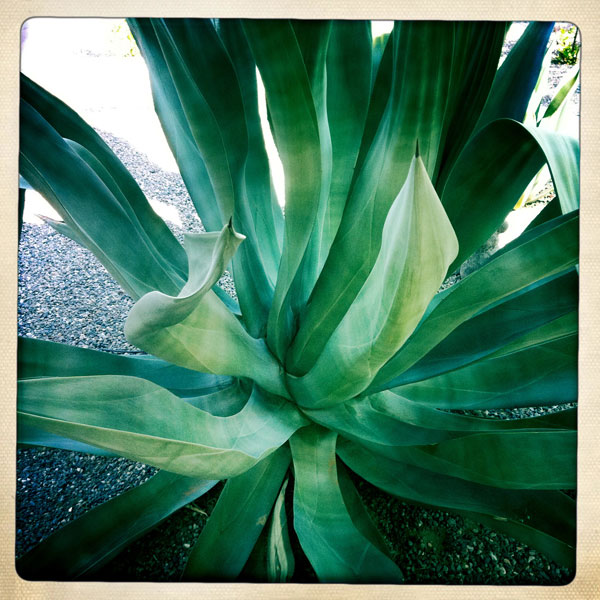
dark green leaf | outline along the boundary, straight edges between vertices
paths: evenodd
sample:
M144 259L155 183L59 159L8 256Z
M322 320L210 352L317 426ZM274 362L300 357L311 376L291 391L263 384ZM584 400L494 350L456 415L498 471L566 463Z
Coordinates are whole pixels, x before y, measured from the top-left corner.
M196 479L161 471L147 482L89 511L53 534L17 561L16 568L20 576L29 580L70 580L88 576L114 557L129 544L181 507L207 492L219 482Z
M534 342L504 355L502 351L462 368L417 382L392 388L397 394L414 401L438 408L457 409L507 408L556 405L577 401L577 333L548 341Z
M532 22L512 49L502 65L498 70L490 91L487 101L475 129L479 130L496 119L503 118L508 118L520 121L524 118L531 94L535 87L546 50L547 42L554 26L554 22Z
M382 551L371 543L354 523L346 508L338 482L335 453L336 435L314 425L290 439L294 466L295 479L294 498L294 526L302 547L321 581L326 582L397 583L402 581L400 570Z
M534 490L551 490L574 489L576 481L576 456L577 434L573 431L513 431L479 433L455 438L431 445L409 447L403 446L392 447L374 443L363 443L365 447L383 456L437 473L500 488Z
M341 439L338 443L338 454L349 467L372 484L407 501L434 507L440 507L452 511L466 511L486 515L497 521L497 526L508 519L525 521L531 528L544 533L572 547L575 542L575 502L567 495L559 491L521 490L501 489L467 481L441 473L429 471L419 466L398 462L373 454L356 444Z
M574 269L558 276L536 283L513 295L464 322L422 359L407 371L395 380L397 385L419 381L469 364L505 347L509 343L546 324L554 323L558 318L570 312L577 311L579 278Z
M244 566L268 518L279 492L290 462L290 455L288 447L283 447L243 474L228 480L211 515L189 557L183 576L184 581L230 581L236 579Z
M212 393L231 385L233 380L225 376L217 376L181 368L150 356L128 356L112 354L95 350L24 337L18 340L18 379L49 377L59 377L93 375L127 375L147 379L169 390L178 396L189 397Z

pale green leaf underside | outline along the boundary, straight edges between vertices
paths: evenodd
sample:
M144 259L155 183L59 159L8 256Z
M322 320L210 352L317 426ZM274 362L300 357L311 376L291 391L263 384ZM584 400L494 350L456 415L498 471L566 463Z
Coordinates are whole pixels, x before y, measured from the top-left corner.
M252 338L243 326L211 289L220 276L243 238L228 223L220 233L200 234L186 237L186 247L189 263L189 279L177 297L157 292L151 292L138 301L130 312L125 325L125 334L130 341L140 348L174 364L193 370L224 375L251 377L270 392L284 396L288 395L282 383L280 367L268 350L264 340Z

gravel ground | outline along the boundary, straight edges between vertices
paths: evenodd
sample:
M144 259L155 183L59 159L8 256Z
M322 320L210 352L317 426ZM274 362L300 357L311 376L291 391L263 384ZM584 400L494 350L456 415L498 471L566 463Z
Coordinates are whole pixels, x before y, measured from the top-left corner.
M123 336L123 324L132 302L90 253L45 225L27 224L23 226L19 259L19 289L18 330L21 335L120 353L138 352ZM574 573L553 563L534 550L507 537L459 517L410 505L380 492L362 480L357 480L358 489L374 519L390 544L408 583L565 584L573 578ZM16 555L20 556L52 532L95 506L141 483L153 475L156 469L127 460L86 455L51 449L19 449L17 458ZM137 541L93 577L98 580L176 581L188 555L218 496L218 487L195 502L178 511L152 532ZM201 226L180 177L162 170L132 149L127 142L104 132L99 132L132 173L148 198L177 208L183 226L169 225L180 240L184 231L202 231ZM315 581L314 573L303 557L297 556L297 581ZM540 414L551 409L525 409L525 414ZM223 286L234 292L231 279L225 276ZM483 415L509 417L507 413L495 415Z

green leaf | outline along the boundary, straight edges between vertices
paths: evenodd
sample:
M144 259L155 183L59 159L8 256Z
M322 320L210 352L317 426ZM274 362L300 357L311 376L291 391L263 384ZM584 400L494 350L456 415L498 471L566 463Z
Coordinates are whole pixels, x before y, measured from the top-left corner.
M577 435L575 431L513 431L478 433L446 440L436 444L409 447L403 446L392 447L370 442L362 444L368 449L391 459L442 474L499 488L539 490L550 490L573 489L576 484L576 455Z
M113 452L59 435L53 434L18 420L17 425L17 444L22 447L33 446L40 446L75 452L102 456L117 457L118 455Z
M21 112L20 170L27 180L52 206L75 232L78 240L84 242L87 248L95 254L109 272L132 297L137 298L148 291L156 289L175 294L184 281L179 271L168 265L153 245L146 231L133 218L129 209L121 204L98 175L27 102L21 100ZM81 198L86 198L86 202L81 202Z
M311 371L302 378L288 377L288 383L294 396L300 405L311 408L320 408L344 401L365 389L375 376L380 367L400 348L415 328L443 280L448 266L458 251L456 238L426 171L420 156L415 156L406 182L390 210L383 229L381 250L369 277ZM429 258L425 265L421 259L425 253Z
M378 36L372 40L372 72L374 76L377 72L378 74L379 67L389 39L390 37L390 33L385 33ZM371 80L371 92L375 81L374 77Z
M160 46L157 36L149 19L128 19L128 24L137 44L148 67L155 110L192 201L207 231L218 231L224 223L204 161L195 141Z
M18 560L16 566L19 576L29 580L71 580L89 576L114 557L129 544L144 534L178 509L202 495L215 486L218 481L208 481L161 471L148 481L97 507L53 533L41 543Z
M568 544L556 536L548 534L533 527L528 523L524 523L511 519L501 519L480 514L463 511L454 511L460 515L503 533L508 536L519 540L543 553L553 561L570 569L575 569L575 552L574 525L568 530L573 532L573 540ZM557 517L552 515L553 520Z
M189 404L149 381L126 376L91 376L81 377L31 379L18 383L18 423L33 427L109 450L125 457L183 475L213 479L232 477L244 472L281 446L293 432L307 424L290 402L261 393L255 386L249 401L241 412L229 417L216 417Z
M416 382L464 366L505 348L508 344L547 324L548 335L554 336L553 330L557 327L559 318L577 309L579 278L574 269L563 274L534 284L486 309L463 323L412 367L395 380L396 385Z
M382 551L371 543L353 522L346 508L338 482L335 454L336 434L315 426L304 430L290 440L295 474L294 501L294 526L302 547L316 572L321 582L397 583L402 581L400 570Z
M394 392L413 401L445 409L509 408L554 405L577 401L577 333L553 340L537 343L507 354L494 355L462 368L414 383L393 388Z
M570 93L574 90L575 84L579 78L580 68L576 67L571 70L572 75L564 80L563 84L553 98L548 106L547 106L541 119L547 119L556 113L570 95Z
M319 152L321 168L318 207L310 238L287 298L291 313L294 317L307 301L324 261L335 232L331 235L325 231L332 209L335 213L336 208L331 205L332 198L331 191L333 173L332 132L329 121L328 104L329 82L328 51L334 25L333 21L308 21L292 20L291 24L303 59L310 85L317 121L319 140L319 147L314 149ZM335 85L333 74L336 70L332 70L332 85ZM343 210L344 199L338 209ZM349 113L347 123L352 118Z
M273 210L268 172L264 167L257 171L254 159L248 159L250 126L247 117L253 122L253 155L259 143L256 134L258 115L256 98L250 101L252 82L248 80L255 77L254 73L242 68L238 59L236 69L228 51L209 20L191 19L150 20L151 31L147 31L147 22L143 21L134 26L146 46L146 51L155 58L156 68L167 66L173 88L167 100L171 111L183 109L188 131L192 138L184 143L198 149L213 191L208 197L218 204L220 221L213 223L219 230L232 215L234 224L250 241L233 260L234 277L242 284L237 286L238 296L246 324L253 335L258 335L264 330L268 311L272 298L276 264L279 258L279 250L276 245L259 243L255 223L267 217L265 210L272 214ZM269 205L264 207L262 198L266 191ZM274 231L267 229L267 239L274 238ZM184 159L184 167L194 169L193 165ZM174 130L176 135L185 129L185 125ZM244 274L253 273L252 279L245 279ZM157 78L165 77L158 72ZM265 263L270 272L265 272Z
M515 121L497 120L478 132L463 149L450 174L440 197L458 238L460 247L458 255L449 267L448 274L452 273L496 231L516 204L530 181L544 164L544 154L528 129Z
M101 166L95 170L101 177L104 183L109 187L128 215L133 226L142 230L146 241L163 260L183 278L186 274L186 259L180 244L164 222L151 207L133 177L95 131L72 109L26 76L21 74L21 98L34 108L62 137L80 147Z
M574 212L548 222L524 234L498 252L482 267L435 297L419 327L403 347L379 372L368 392L394 386L394 379L417 362L461 324L485 308L529 286L535 282L559 273L574 266L578 260L578 212Z
M265 87L267 104L279 155L282 162L285 175L285 196L286 208L283 250L272 307L269 316L267 341L275 356L281 361L287 344L292 333L294 303L301 300L293 298L292 286L310 240L323 189L324 167L329 169L326 142L322 148L320 136L326 133L320 115L318 89L313 90L294 28L290 21L248 20L243 23L247 38ZM315 86L324 63L328 32L322 31L314 48Z
M300 316L299 329L293 343L291 358L285 366L295 375L302 375L308 372L322 352L329 339L362 288L372 269L380 250L383 225L390 208L406 180L414 154L415 145L418 140L425 169L431 174L435 166L447 97L454 32L452 24L440 22L414 22L395 24L393 36L393 72L390 97L379 123L375 123L376 131L349 195L341 223L327 259L307 305ZM367 127L374 125L368 116Z
M358 443L369 442L389 446L409 446L438 443L445 440L466 435L470 433L515 430L554 430L559 429L576 430L576 409L564 410L555 414L538 417L505 420L480 418L448 413L411 400L401 395L402 387L396 392L383 392L366 397L351 400L331 408L303 412L312 420Z
M442 153L438 157L436 168L436 176L431 179L439 192L443 189L447 176L463 148L472 135L474 128L489 94L497 69L508 24L504 22L457 22L455 26L455 37L448 103L444 120L444 125Z
M378 393L355 402L368 401L372 409L384 415L389 419L396 419L413 426L442 431L449 438L468 433L485 432L497 432L513 430L557 430L561 429L574 431L577 427L577 408L565 409L552 413L539 416L505 419L476 417L459 414L455 414L420 404L403 397L399 393L390 391ZM392 445L398 444L397 438Z
M130 312L125 325L125 333L129 341L144 350L179 366L200 371L252 378L269 391L276 394L286 396L286 391L282 381L281 368L268 350L264 341L252 338L240 323L211 290L243 238L229 223L218 233L187 235L185 239L186 250L189 258L189 279L177 296L168 296L159 292L149 293L136 303Z
M544 153L550 170L556 194L559 200L563 214L573 211L579 208L580 182L579 177L579 143L577 139L564 135L534 127L527 127L528 131L538 144Z
M211 515L190 555L183 574L183 581L230 581L236 579L242 570L266 522L279 492L290 462L290 453L288 447L283 447L241 475L228 480Z
M290 540L285 504L285 495L289 480L287 477L282 486L274 506L270 521L268 541L267 566L267 580L274 583L288 582L294 574L295 562Z
M289 581L293 575L295 567L295 560L290 541L288 523L285 505L285 496L289 479L288 475L281 487L267 525L262 531L238 580L256 582L285 583Z
M536 84L546 50L547 42L554 26L554 22L532 22L514 46L497 72L492 85L488 98L476 127L478 131L496 119L507 118L522 121L525 116L530 97Z
M197 396L183 396L184 400L191 405L217 417L228 417L240 412L246 404L250 395L250 390L244 390L238 381L216 391L210 391L210 389L194 390L201 395ZM41 429L20 423L17 430L17 439L19 444L28 445L43 446L99 455L116 456L116 453L50 433Z
M265 267L266 274L274 288L281 253L284 223L283 214L271 181L269 165L258 107L258 98L256 66L240 19L220 19L217 31L223 42L232 61L240 87L249 139L249 149L245 169L247 201L256 235L257 250Z
M363 164L369 152L389 99L393 76L394 58L393 27L392 32L385 36L385 41L378 45L375 39L372 51L373 62L372 67L372 79L370 99L359 152L353 177L353 182L362 169Z
M127 375L150 380L181 397L192 397L216 392L231 385L233 380L225 376L217 376L181 368L150 356L125 356L48 341L24 337L19 337L17 348L18 362L18 379L49 377L60 377L94 375Z
M293 310L297 313L305 304L325 261L341 221L356 161L368 106L371 71L371 27L368 21L335 21L326 26L307 21L302 25L294 21L294 29L309 71L312 93L317 113L322 162L322 175L319 205L310 240L303 259L292 296ZM311 37L316 34L320 35L321 53L313 56L311 51L318 45ZM350 61L346 58L350 55L354 58Z
M361 499L343 463L336 461L338 478L338 482L345 506L350 516L353 523L357 529L365 538L385 555L389 558L393 560L388 547L383 537L377 529Z
M340 21L332 22L326 61L326 82L327 124L331 138L332 164L331 168L332 176L330 190L325 202L321 202L317 225L319 229L316 244L318 253L316 275L322 268L340 223L345 205L364 127L369 101L371 70L371 25L369 21Z
M503 356L523 350L528 350L546 342L557 341L560 339L566 340L569 335L572 341L578 332L578 311L573 311L565 315L531 331L509 343L487 357L491 359Z
M560 491L502 489L459 479L444 473L433 472L419 466L398 462L370 452L356 444L340 439L338 443L338 455L351 469L372 484L389 493L411 502L452 511L466 511L491 517L495 521L489 523L490 528L498 527L508 519L525 521L531 528L548 535L572 547L575 543L575 501Z
M560 216L563 214L561 208L559 199L555 196L551 201L546 204L534 219L530 222L525 230L527 232L540 225Z
M526 187L543 165L547 161L564 214L579 207L579 146L576 139L502 119L492 123L479 132L466 146L452 171L441 196L442 202L459 240L460 246L459 254L448 270L450 274L495 232L518 201Z
M252 390L239 380L226 387L218 391L190 398L184 398L189 404L218 417L228 417L239 413L245 406L251 394Z

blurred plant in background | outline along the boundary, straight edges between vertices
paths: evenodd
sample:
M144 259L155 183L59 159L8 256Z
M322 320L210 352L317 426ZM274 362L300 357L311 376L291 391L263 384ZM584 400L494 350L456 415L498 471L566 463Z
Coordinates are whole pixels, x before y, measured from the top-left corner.
M556 64L564 64L573 65L577 62L581 45L578 39L579 37L579 28L574 25L567 27L560 27L557 45L558 46L553 55L552 62Z

